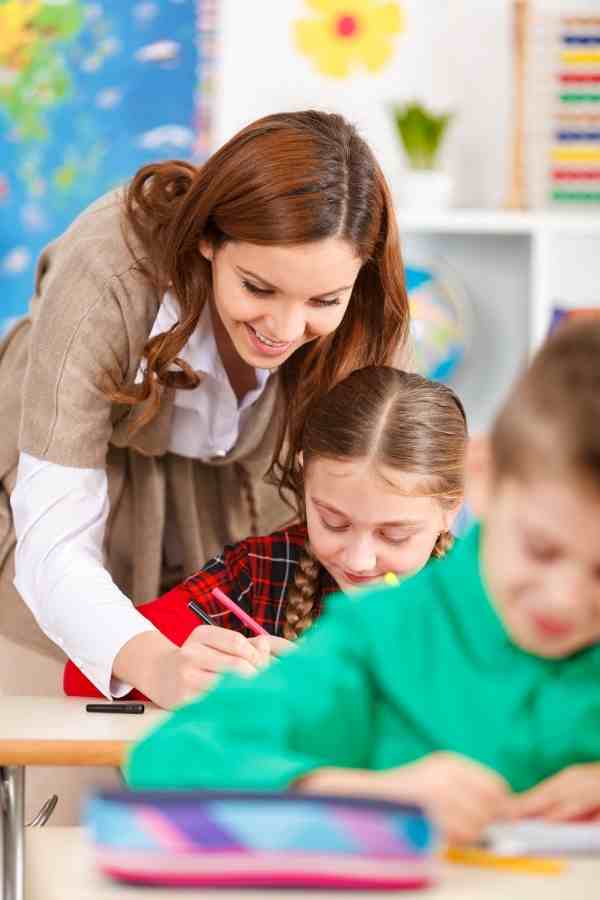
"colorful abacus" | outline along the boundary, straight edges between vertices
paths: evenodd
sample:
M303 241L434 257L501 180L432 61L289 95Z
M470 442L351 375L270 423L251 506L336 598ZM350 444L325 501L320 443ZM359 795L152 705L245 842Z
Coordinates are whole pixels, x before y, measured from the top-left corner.
M560 16L557 76L557 100L551 156L550 200L557 204L584 206L600 204L600 16Z

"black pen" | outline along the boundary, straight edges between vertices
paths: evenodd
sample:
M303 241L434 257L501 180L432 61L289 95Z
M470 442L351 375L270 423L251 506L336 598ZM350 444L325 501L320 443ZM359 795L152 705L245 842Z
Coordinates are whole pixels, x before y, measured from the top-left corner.
M211 617L204 610L199 603L194 600L188 602L188 607L202 620L209 625L213 625L215 624Z
M111 713L134 714L144 714L145 707L143 703L90 703L86 705L86 711L92 713Z

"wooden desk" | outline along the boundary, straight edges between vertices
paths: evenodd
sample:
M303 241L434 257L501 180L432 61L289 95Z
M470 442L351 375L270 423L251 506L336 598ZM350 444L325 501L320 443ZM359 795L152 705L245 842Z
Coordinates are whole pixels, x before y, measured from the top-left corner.
M520 875L448 865L443 867L441 884L432 890L388 893L352 892L289 891L225 890L161 889L120 886L101 877L94 869L91 851L83 828L56 827L41 829L29 829L27 835L27 853L28 859L26 900L200 900L298 900L305 897L309 900L383 900L387 897L395 897L399 900L591 900L597 896L600 883L600 860L583 860L571 862L566 872L557 876Z
M73 698L0 697L0 765L9 802L4 813L4 900L164 900L197 900L265 900L265 891L170 891L122 887L105 880L95 870L83 829L54 827L27 829L26 854L23 826L24 769L28 765L121 765L128 744L165 716L164 712L148 706L144 715L92 714L85 713L85 701ZM600 860L571 861L567 872L558 876L518 875L454 866L444 866L442 885L428 892L403 892L395 895L401 900L526 900L587 900L597 896L600 882ZM384 894L335 892L340 899L352 897L358 900L383 899ZM268 891L268 900L298 900L298 892ZM331 900L332 894L310 891L310 900ZM7 856L13 867L7 884ZM26 856L27 868L26 891L23 867Z
M2 825L3 869L3 900L24 900L24 812L25 770L28 765L61 766L119 766L123 761L127 747L164 716L165 712L147 705L143 715L111 714L90 714L85 711L86 700L75 698L10 696L0 698L0 802L0 821Z

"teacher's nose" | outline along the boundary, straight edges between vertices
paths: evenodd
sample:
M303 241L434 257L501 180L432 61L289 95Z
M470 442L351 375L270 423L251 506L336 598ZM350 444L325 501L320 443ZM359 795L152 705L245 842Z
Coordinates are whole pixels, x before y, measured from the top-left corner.
M281 304L281 309L272 309L265 319L265 323L269 330L269 335L278 341L285 342L292 342L304 336L306 325L306 320L304 311L301 307L291 306Z

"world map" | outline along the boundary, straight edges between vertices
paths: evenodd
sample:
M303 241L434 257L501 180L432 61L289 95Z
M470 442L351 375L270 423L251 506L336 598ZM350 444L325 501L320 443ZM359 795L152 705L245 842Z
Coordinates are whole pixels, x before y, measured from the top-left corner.
M128 180L141 165L162 158L199 159L206 136L200 134L199 95L206 78L202 51L207 34L200 29L204 0L112 0L88 3L81 0L0 0L0 333L25 311L33 290L36 258L43 246L59 235L85 206L111 188Z

